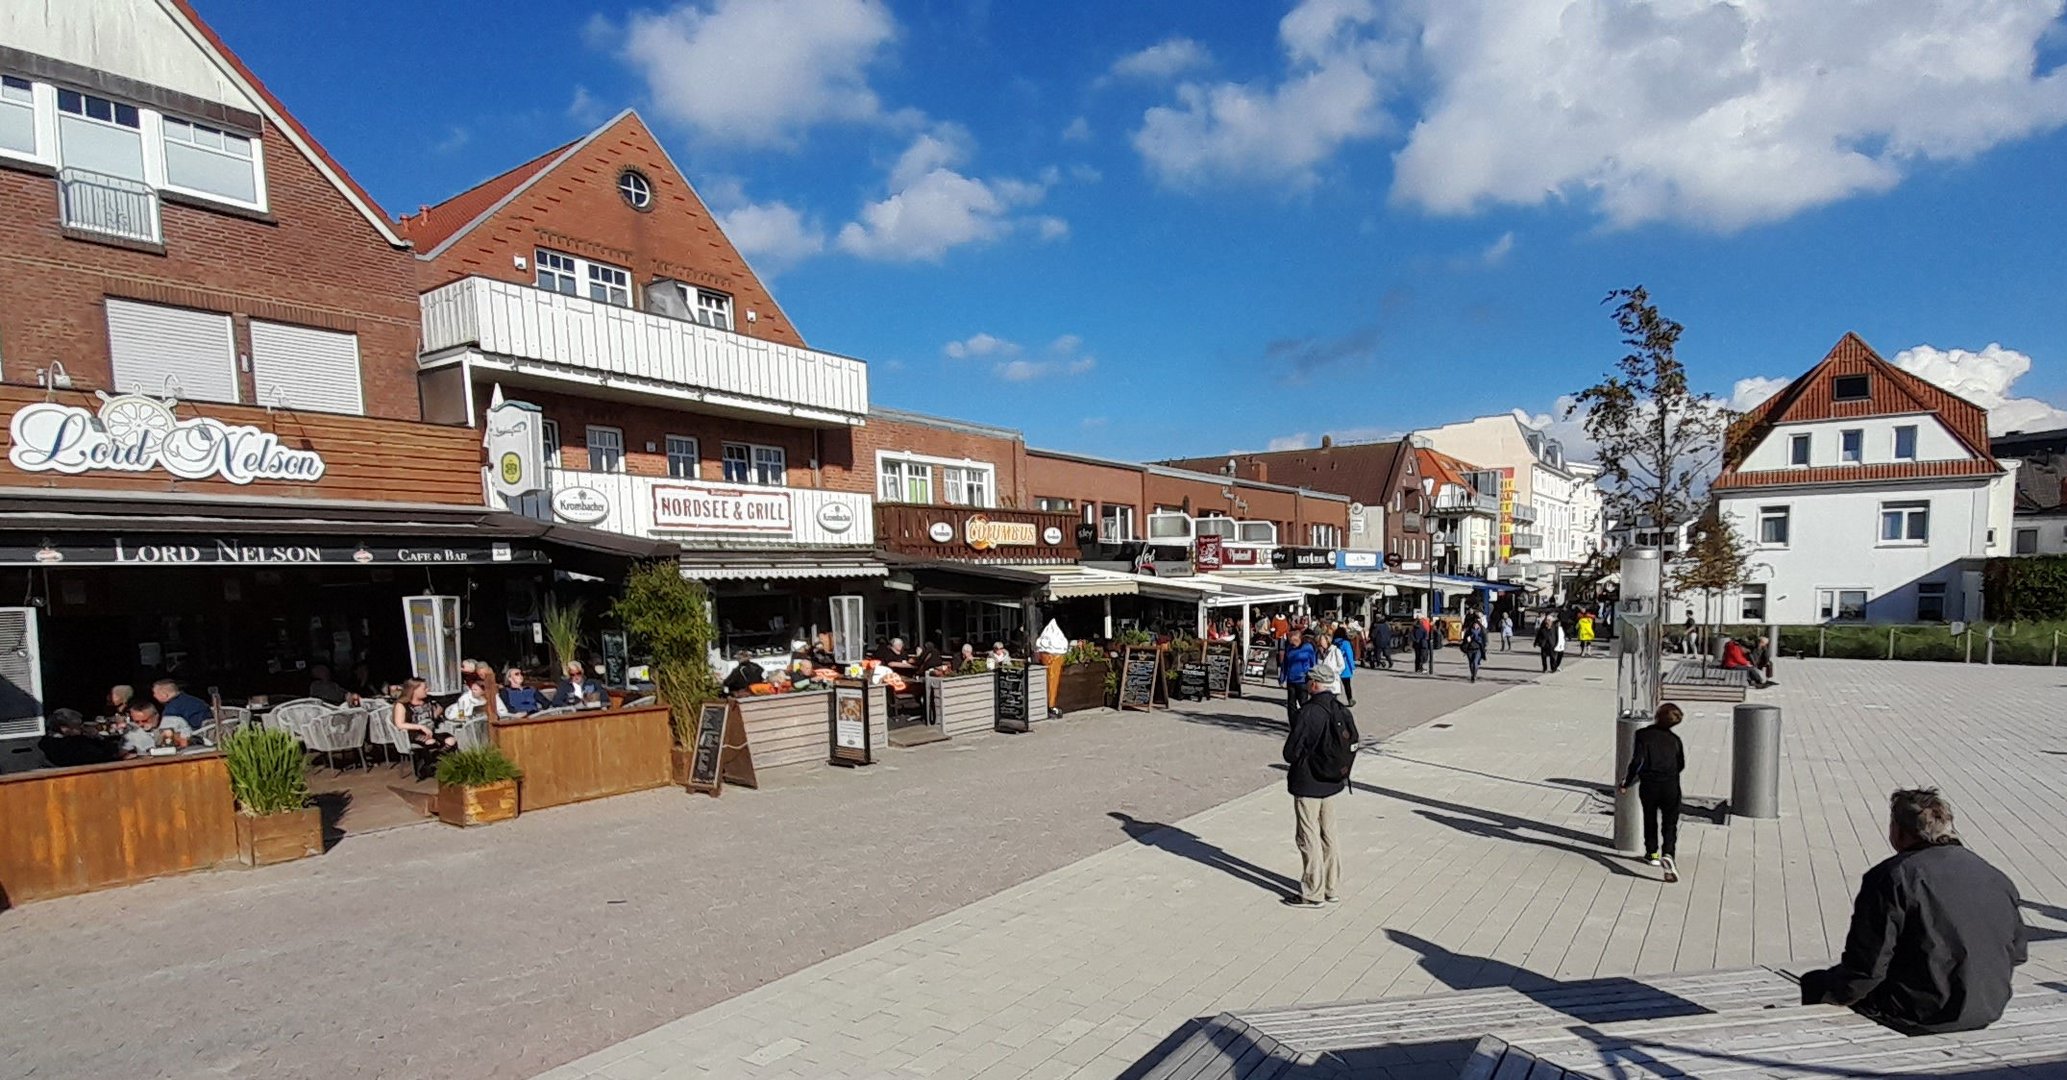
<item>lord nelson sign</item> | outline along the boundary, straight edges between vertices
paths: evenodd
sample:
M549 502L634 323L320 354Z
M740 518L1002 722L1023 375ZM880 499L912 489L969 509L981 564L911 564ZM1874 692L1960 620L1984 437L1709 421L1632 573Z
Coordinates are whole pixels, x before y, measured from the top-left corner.
M252 426L227 424L211 417L176 418L173 401L140 394L102 395L98 412L52 402L33 403L20 408L11 419L9 462L23 471L54 471L73 475L100 471L137 473L160 469L184 480L200 480L216 477L241 486L260 479L313 483L323 476L326 464L318 453L286 446L276 435Z

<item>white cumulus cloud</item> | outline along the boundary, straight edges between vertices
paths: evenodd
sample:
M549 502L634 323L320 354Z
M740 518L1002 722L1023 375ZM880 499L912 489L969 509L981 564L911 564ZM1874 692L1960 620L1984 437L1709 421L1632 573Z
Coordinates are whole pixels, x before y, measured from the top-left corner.
M788 267L820 253L826 248L825 232L797 209L780 200L766 203L741 205L717 214L722 230L738 249L760 269L770 271Z
M1735 381L1726 405L1734 412L1742 413L1751 411L1785 388L1792 381L1785 378L1755 376Z
M1082 350L1082 338L1074 334L1060 335L1034 356L1028 356L1020 344L986 332L980 332L967 338L947 343L942 350L951 359L993 359L992 373L1007 381L1022 381L1087 374L1097 368L1097 359Z
M1990 435L2067 427L2067 410L2035 398L2013 396L2014 384L2032 368L2032 359L2024 353L1993 343L1978 351L1959 349L1942 350L1929 345L1919 345L1896 354L1892 362L1988 410Z
M781 145L817 123L843 121L880 121L890 117L868 82L868 71L897 36L898 24L882 0L694 0L661 12L636 12L627 19L622 36L622 56L645 80L657 110L712 140L749 145Z
M1303 0L1279 22L1279 39L1287 63L1282 79L1257 83L1183 83L1175 90L1175 104L1148 108L1131 141L1157 179L1172 187L1195 187L1214 180L1308 186L1317 181L1316 169L1348 142L1378 135L1388 128L1383 101L1404 50L1376 33L1381 16L1373 0Z
M835 241L841 250L862 258L892 262L937 261L955 247L994 241L1023 226L1047 240L1068 232L1066 222L1054 217L1023 218L1016 211L1042 201L1051 180L980 179L958 171L973 150L967 132L952 124L941 124L917 136L887 174L888 195L861 208L856 220L841 227Z
M1493 204L1535 205L1561 199L1590 199L1614 226L1675 219L1724 232L1895 185L1920 161L1967 159L1998 144L2067 124L2067 72L2038 69L2039 45L2058 30L2064 0L1946 0L1698 3L1691 0L1496 0L1469 4L1419 0L1414 31L1419 69L1428 73L1427 105L1396 159L1394 200L1441 213L1465 213Z
M979 358L1000 354L1013 355L1022 351L1020 346L1010 341L985 332L979 332L967 338L947 343L943 349L945 356L954 359Z
M1119 58L1110 68L1109 75L1114 78L1161 80L1175 77L1210 64L1212 59L1206 48L1195 40L1179 35Z

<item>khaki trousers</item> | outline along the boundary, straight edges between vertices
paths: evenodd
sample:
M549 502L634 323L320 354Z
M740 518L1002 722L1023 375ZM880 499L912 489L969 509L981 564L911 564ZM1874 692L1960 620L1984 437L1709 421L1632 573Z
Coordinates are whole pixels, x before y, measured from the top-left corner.
M1332 804L1336 797L1312 798L1295 796L1295 842L1302 857L1301 896L1312 901L1337 899L1340 873L1339 848L1334 834Z

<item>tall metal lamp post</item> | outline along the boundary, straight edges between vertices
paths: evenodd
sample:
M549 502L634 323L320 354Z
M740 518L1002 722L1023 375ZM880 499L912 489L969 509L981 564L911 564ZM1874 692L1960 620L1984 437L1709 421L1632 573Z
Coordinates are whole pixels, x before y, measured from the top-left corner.
M1613 642L1617 664L1617 713L1613 784L1619 784L1630 763L1635 732L1649 722L1661 699L1662 651L1662 560L1658 547L1625 547L1620 564L1620 589ZM1643 839L1639 801L1635 790L1616 793L1614 819L1615 850L1624 854L1643 854Z

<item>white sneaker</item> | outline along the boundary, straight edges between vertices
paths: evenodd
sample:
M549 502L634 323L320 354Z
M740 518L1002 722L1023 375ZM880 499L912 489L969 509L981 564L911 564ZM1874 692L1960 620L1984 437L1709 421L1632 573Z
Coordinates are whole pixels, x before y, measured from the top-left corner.
M1664 856L1661 861L1664 882L1673 883L1678 881L1679 877L1674 860L1669 856Z

